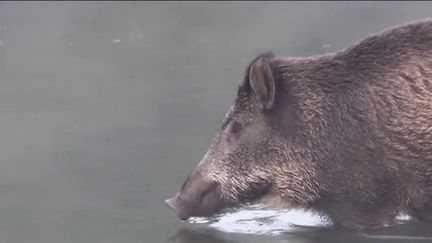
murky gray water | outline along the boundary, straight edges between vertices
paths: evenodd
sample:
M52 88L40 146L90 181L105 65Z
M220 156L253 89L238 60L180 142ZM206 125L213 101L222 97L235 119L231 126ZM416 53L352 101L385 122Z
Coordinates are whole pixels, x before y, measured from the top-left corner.
M217 224L180 222L162 201L176 191L204 153L232 101L247 64L257 54L270 49L280 56L302 56L334 51L344 47L372 32L397 24L431 15L432 3L351 3L241 2L233 3L127 2L107 3L64 2L26 3L1 2L0 7L0 242L63 243L92 242L213 242L426 242L432 238L431 224L410 223L363 233L319 227L303 214L287 215L286 221L305 222L306 226L287 225L287 231L274 236L271 223L278 222L277 227L284 223L278 215L228 215Z

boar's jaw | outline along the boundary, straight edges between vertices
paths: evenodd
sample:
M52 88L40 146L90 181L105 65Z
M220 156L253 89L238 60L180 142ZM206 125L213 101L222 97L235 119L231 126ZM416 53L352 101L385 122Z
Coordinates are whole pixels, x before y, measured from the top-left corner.
M186 220L191 217L194 216L206 217L214 215L226 206L220 192L220 185L216 182L204 182L191 184L188 180L186 185L182 187L182 190L173 197L165 201L168 206L173 209L181 220Z

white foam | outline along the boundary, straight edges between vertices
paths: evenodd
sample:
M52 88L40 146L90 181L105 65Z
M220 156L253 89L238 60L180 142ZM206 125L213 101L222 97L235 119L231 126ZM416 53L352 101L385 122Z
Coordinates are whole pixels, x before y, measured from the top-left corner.
M302 230L302 227L324 227L331 224L318 216L308 211L296 209L287 209L281 210L269 209L261 205L252 205L239 208L234 211L223 213L213 217L193 217L188 220L189 223L198 224L205 224L220 231L231 233L253 234L262 235L275 235ZM432 239L431 237L407 236L375 235L361 234L365 237L381 239L428 240ZM400 213L395 219L401 223L405 223L413 219L411 216L406 214Z
M397 221L401 221L403 222L410 221L412 220L412 216L409 215L404 213L401 213L397 215L396 218Z
M199 224L208 224L209 226L221 231L233 233L277 235L284 232L289 232L298 229L299 226L312 227L320 227L328 224L324 220L310 212L299 210L282 210L266 209L260 205L256 205L240 209L233 212L224 213L212 218L191 218L188 222Z

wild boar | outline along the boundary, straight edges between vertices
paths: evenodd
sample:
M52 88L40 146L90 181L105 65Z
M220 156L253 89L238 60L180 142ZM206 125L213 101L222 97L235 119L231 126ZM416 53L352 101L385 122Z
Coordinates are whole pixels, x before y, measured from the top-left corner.
M239 85L234 104L227 114L220 130L203 158L185 181L177 195L166 201L183 221L192 216L210 216L223 209L246 203L259 203L286 208L303 208L312 210L326 217L337 226L353 228L368 228L391 224L398 213L403 212L408 213L419 219L432 220L432 18L392 28L371 36L348 48L335 53L303 58L276 57L271 53L260 55L248 66L243 82Z

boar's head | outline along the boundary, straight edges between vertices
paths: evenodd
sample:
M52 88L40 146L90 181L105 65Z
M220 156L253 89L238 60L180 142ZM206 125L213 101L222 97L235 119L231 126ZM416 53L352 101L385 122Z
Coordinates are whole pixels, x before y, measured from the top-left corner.
M285 205L292 206L303 205L313 199L316 194L313 165L305 147L305 143L297 142L302 136L295 99L291 101L284 87L283 81L284 77L272 54L263 54L254 59L247 69L244 80L238 88L237 94L234 104L227 114L221 128L204 157L188 177L177 194L165 202L179 215L180 219L185 220L192 216L211 216L225 208L253 202L277 202L276 205Z

